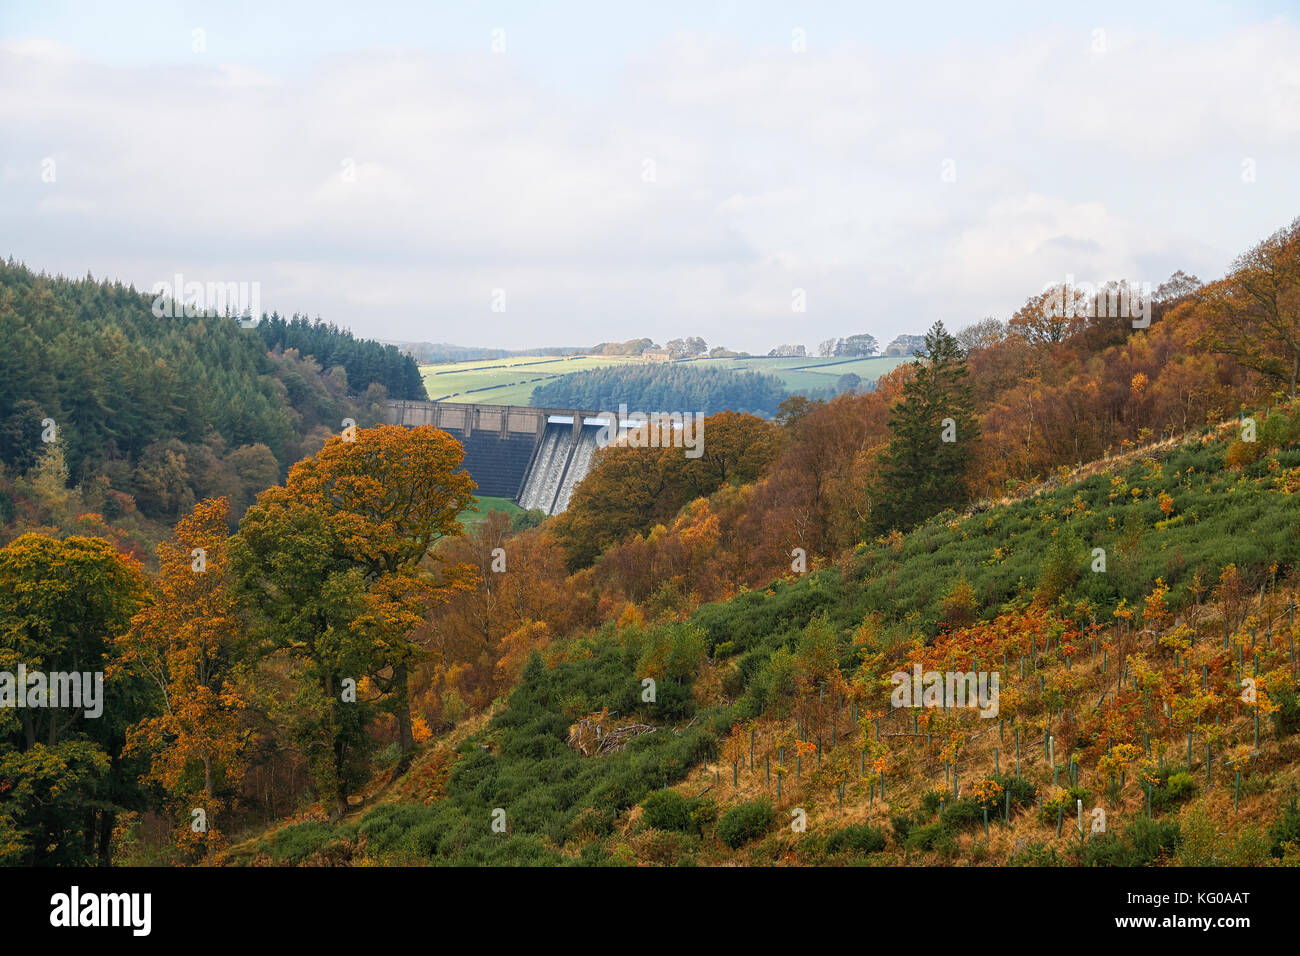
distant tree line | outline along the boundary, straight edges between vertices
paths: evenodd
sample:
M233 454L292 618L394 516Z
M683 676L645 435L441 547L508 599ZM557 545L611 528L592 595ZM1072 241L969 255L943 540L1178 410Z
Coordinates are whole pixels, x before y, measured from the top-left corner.
M666 345L667 350L674 356L691 357L702 356L708 352L708 346L704 339L698 336L693 336L685 338L678 338L669 340Z
M645 351L667 350L675 358L749 356L748 352L731 350L717 345L710 349L704 339L698 336L670 339L664 347L649 338L639 338L620 343L606 342L589 349L587 354L598 355L639 356ZM914 356L923 347L924 335L899 334L882 351L875 337L867 333L858 333L845 337L834 337L820 342L815 356L841 358L870 357L877 355L892 356ZM805 345L795 343L782 343L766 352L767 357L792 358L813 357ZM484 358L499 357L484 354ZM535 350L537 355L546 350Z
M540 355L547 356L566 356L588 354L588 349L580 347L549 347L513 350L509 349L459 346L453 344L420 342L416 343L399 343L399 347L419 365L436 364L504 359L515 357Z
M610 342L601 343L591 348L587 354L607 356L638 356L647 350L653 350L661 348L651 338L642 338L632 339L622 343Z
M888 344L882 352L875 337L867 333L860 333L844 337L833 337L818 344L816 355L823 358L842 358L871 357L878 354L886 356L909 356L917 354L924 346L924 335L900 334ZM802 344L781 344L767 352L768 357L810 357L808 350Z
M728 410L772 417L786 396L786 390L780 379L768 374L746 371L740 372L711 367L672 364L616 366L573 373L545 383L534 389L531 404L536 407L575 408L616 411L623 402L631 410L697 412L709 414Z
M817 354L822 357L869 357L878 353L878 343L874 336L866 333L860 333L844 338L832 338L820 343Z

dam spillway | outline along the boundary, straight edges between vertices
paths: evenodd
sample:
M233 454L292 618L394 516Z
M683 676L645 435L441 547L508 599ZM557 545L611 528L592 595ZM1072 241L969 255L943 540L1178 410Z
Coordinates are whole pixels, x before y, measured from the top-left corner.
M464 466L478 486L477 495L508 498L526 509L538 509L550 515L565 511L575 488L589 473L597 448L597 437L606 418L596 411L417 401L388 401L384 422L407 426L432 425L453 435L465 448Z
M517 503L525 509L540 509L549 514L558 514L566 509L574 488L588 474L597 445L598 424L583 424L580 429L575 429L572 423L557 415L558 420L549 420Z

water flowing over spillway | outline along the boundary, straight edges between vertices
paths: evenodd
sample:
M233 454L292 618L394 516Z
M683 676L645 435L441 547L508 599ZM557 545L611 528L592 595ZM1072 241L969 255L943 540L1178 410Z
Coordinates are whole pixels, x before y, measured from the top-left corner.
M540 509L550 514L561 482L572 442L572 426L555 423L548 423L519 499L520 506L526 510Z
M553 507L553 514L566 510L572 494L577 485L588 474L597 446L596 438L600 427L585 426L582 430L578 442L567 467Z
M596 449L599 425L584 425L575 443L572 424L565 422L548 422L519 499L520 506L526 509L539 509L549 514L556 514L566 509L574 488L587 475Z

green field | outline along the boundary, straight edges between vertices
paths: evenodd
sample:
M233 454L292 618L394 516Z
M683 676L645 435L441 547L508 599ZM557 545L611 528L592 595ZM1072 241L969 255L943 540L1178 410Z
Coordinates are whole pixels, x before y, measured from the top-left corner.
M883 357L852 359L820 358L813 357L795 358L758 357L742 359L696 359L692 362L738 371L757 371L777 376L790 391L822 389L834 386L841 375L853 372L866 381L872 381L912 358Z
M619 356L585 356L563 357L536 355L494 360L485 360L422 366L420 370L430 400L464 403L527 405L534 387L542 382L565 374L613 365L640 362L639 358Z
M619 356L585 356L563 357L535 355L509 358L422 366L420 370L430 399L458 403L528 405L534 388L546 381L565 374L615 365L641 362L640 358ZM694 364L708 365L735 371L755 371L775 375L789 391L818 390L833 387L842 375L853 372L866 381L873 381L911 358L883 357L857 359L756 357L752 358L702 358L687 360Z

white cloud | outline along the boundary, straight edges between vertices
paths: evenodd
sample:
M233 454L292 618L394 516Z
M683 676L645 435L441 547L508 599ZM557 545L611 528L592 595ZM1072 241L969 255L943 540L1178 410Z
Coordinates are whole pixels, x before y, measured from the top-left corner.
M1097 55L1084 36L1045 34L1034 41L925 54L850 49L751 52L691 34L628 67L620 84L581 100L534 85L506 56L439 56L385 49L324 61L302 75L224 62L213 54L163 66L108 66L46 41L0 44L0 126L6 130L0 190L10 254L41 268L115 276L144 287L164 276L261 281L264 307L309 311L373 336L496 345L588 344L600 340L702 334L709 342L754 350L868 330L884 340L943 319L956 327L990 312L1005 315L1053 278L1125 276L1158 282L1177 266L1208 274L1300 210L1300 70L1296 27L1278 21L1208 42L1116 34ZM789 311L794 286L808 289L808 314ZM506 314L489 312L492 288L508 290ZM1242 184L1241 158L1257 159L1259 181ZM44 157L58 160L56 183L39 178ZM947 159L955 162L956 182L940 178Z

